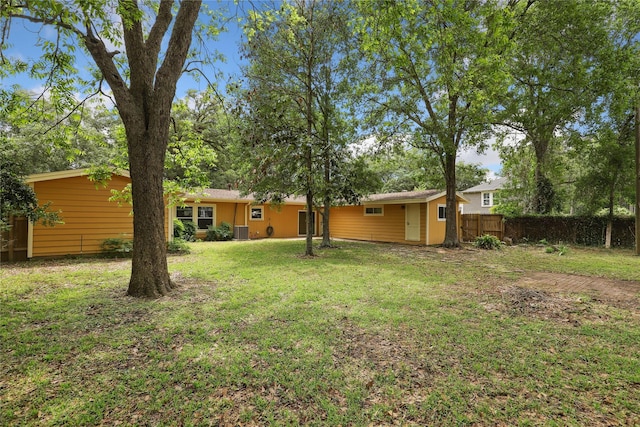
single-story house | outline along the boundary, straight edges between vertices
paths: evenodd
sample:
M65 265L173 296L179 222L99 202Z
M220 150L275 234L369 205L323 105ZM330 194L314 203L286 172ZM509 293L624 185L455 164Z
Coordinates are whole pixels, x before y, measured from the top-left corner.
M497 195L500 190L504 188L508 180L507 178L501 177L487 183L480 184L462 191L462 194L469 202L463 206L462 214L487 214L491 213L491 208L497 204Z
M378 194L370 195L362 201L361 205L351 206L339 206L332 208L330 215L331 236L337 238L410 244L423 244L430 245L439 244L444 241L446 217L448 213L446 209L446 193L439 190L424 190L418 191ZM459 205L468 201L461 195L457 193L457 205L456 212L458 224L460 224Z
M130 183L129 173L115 174L104 184L91 181L87 170L73 170L31 175L25 180L34 190L41 204L50 203L50 210L59 211L62 223L52 227L29 223L25 225L26 232L17 233L27 240L12 247L26 248L24 255L14 259L100 253L103 240L110 238L132 238L133 220L131 206L112 201L112 190L121 191ZM432 190L372 195L366 198L361 205L333 207L331 213L331 236L337 238L417 244L440 244L444 239L446 214L444 192ZM287 238L304 236L306 232L305 198L288 198L279 206L259 203L250 196L241 196L237 190L206 189L200 194L185 195L183 206L167 206L165 232L168 241L173 238L173 223L176 219L193 221L197 228L196 237L204 238L208 226L227 222L234 226L234 235L239 238ZM314 213L315 235L320 233L320 214ZM466 199L458 194L458 203L466 203Z
M208 226L213 225L217 226L224 222L231 224L234 228L234 235L238 238L261 238L265 237L284 238L292 238L306 235L306 198L292 197L285 199L283 204L276 206L269 203L257 203L251 196L241 196L238 190L206 189L198 194L190 194L186 196L183 206L174 206L169 208L168 224L173 224L173 219L190 220L197 226L196 237L204 239ZM318 215L314 214L314 231L318 235Z

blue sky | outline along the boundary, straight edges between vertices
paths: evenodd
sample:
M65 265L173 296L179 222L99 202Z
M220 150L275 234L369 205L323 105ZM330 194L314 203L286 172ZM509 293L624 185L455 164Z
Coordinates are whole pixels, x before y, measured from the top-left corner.
M6 56L15 56L27 60L34 60L40 57L41 52L40 47L36 45L39 36L50 39L55 39L55 31L50 28L16 19L11 25L10 42L13 46L5 51ZM239 45L241 41L242 29L235 21L227 22L227 31L220 34L217 40L207 43L207 49L215 50L223 54L225 61L216 63L215 68L225 76L222 81L217 81L222 89L227 79L240 75L241 56L239 50ZM478 155L475 150L459 153L458 160L468 163L479 163L490 170L492 179L500 170L501 166L498 154L490 148L484 155ZM37 91L43 87L44 82L31 80L27 76L22 75L4 79L0 83L0 87L5 88L17 83L25 89ZM178 83L177 97L182 97L188 89L203 90L207 87L204 80L197 81L185 73ZM92 59L79 48L76 52L76 66L80 73L85 72ZM225 7L235 8L234 2L208 2L209 7ZM213 70L209 71L213 74Z

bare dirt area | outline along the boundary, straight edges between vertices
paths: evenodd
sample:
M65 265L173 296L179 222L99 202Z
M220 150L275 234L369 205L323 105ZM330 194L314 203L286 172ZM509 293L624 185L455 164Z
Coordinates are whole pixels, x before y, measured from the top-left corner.
M640 282L634 281L613 280L590 276L586 276L571 274L564 274L545 272L534 272L522 278L517 282L517 286L544 290L552 292L574 293L587 294L597 299L609 300L619 302L632 302L639 303L638 298L640 295Z

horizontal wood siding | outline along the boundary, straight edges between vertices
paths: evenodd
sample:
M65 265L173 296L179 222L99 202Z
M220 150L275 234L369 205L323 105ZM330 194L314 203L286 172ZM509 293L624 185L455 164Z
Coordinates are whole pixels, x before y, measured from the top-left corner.
M200 205L205 206L215 205L215 222L218 227L223 221L233 225L243 226L244 225L248 226L249 236L252 239L269 237L276 238L289 238L300 237L298 233L298 212L306 208L300 205L283 205L279 207L273 207L269 204L259 205L253 205L246 202L241 202L237 203L237 208L235 202L214 201L202 200L201 203L196 203L192 200L186 200L186 205L196 207ZM250 207L263 206L263 220L250 220ZM206 230L197 230L196 237L202 239L206 238ZM273 234L268 236L267 229L270 224L273 228ZM176 208L172 206L174 218L176 212ZM319 218L317 213L316 224L318 224Z
M384 205L383 216L364 216L364 206L342 206L332 208L330 223L332 237L359 240L389 242L413 244L423 244L426 238L425 216L426 212L425 204L421 204L421 237L420 241L409 241L405 240L405 210L402 205Z
M278 207L268 204L264 204L263 215L264 219L261 221L248 219L249 238L260 238L267 237L267 228L270 224L273 228L273 234L269 237L276 238L289 238L300 237L298 233L298 212L306 209L301 205L283 205ZM317 212L316 214L316 225L319 219Z
M233 202L215 202L216 208L216 225L219 226L223 221L232 225L245 225L245 212L247 204L246 202L241 202L237 203Z
M446 205L446 196L443 196L429 202L428 212L429 232L427 244L430 245L438 245L443 244L446 233L446 221L438 221L438 205ZM461 220L461 216L459 209L460 204L456 203L456 217L458 233L458 237L460 240L462 235Z
M112 189L122 190L131 180L121 176L114 176L108 183L107 187L97 186L85 176L35 182L33 185L40 204L51 202L50 211L61 211L60 217L65 222L52 227L37 225L33 227L33 257L89 254L100 253L100 244L104 239L118 237L133 238L133 219L130 206L120 206L115 202L109 202Z

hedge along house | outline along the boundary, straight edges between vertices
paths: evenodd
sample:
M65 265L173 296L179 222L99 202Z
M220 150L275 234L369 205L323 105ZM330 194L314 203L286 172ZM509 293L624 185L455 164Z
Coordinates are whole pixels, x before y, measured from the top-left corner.
M51 227L29 223L27 237L27 258L72 255L95 254L101 252L101 243L107 238L118 238L131 239L133 234L133 217L130 205L121 205L109 199L113 196L112 190L122 191L131 181L128 173L112 174L111 179L103 183L91 181L87 170L72 170L66 171L37 174L30 176L24 181L33 188L40 204L51 203L49 211L60 211L61 223Z
M306 235L306 208L305 199L300 197L285 199L283 204L275 205L268 203L260 203L251 196L243 196L236 190L206 189L199 193L186 195L182 206L174 206L169 209L170 225L174 220L191 221L196 225L196 238L204 239L209 225L218 226L225 222L233 226L234 232L234 238L242 240L271 237L276 238L292 238ZM314 213L314 235L318 234L318 215Z
M335 238L410 244L422 244L431 245L440 244L444 241L446 218L446 194L439 190L419 191L379 194L371 195L363 200L361 205L341 206L332 208L331 215L331 236ZM463 196L457 194L456 212L458 224L460 224L460 204L469 202Z

